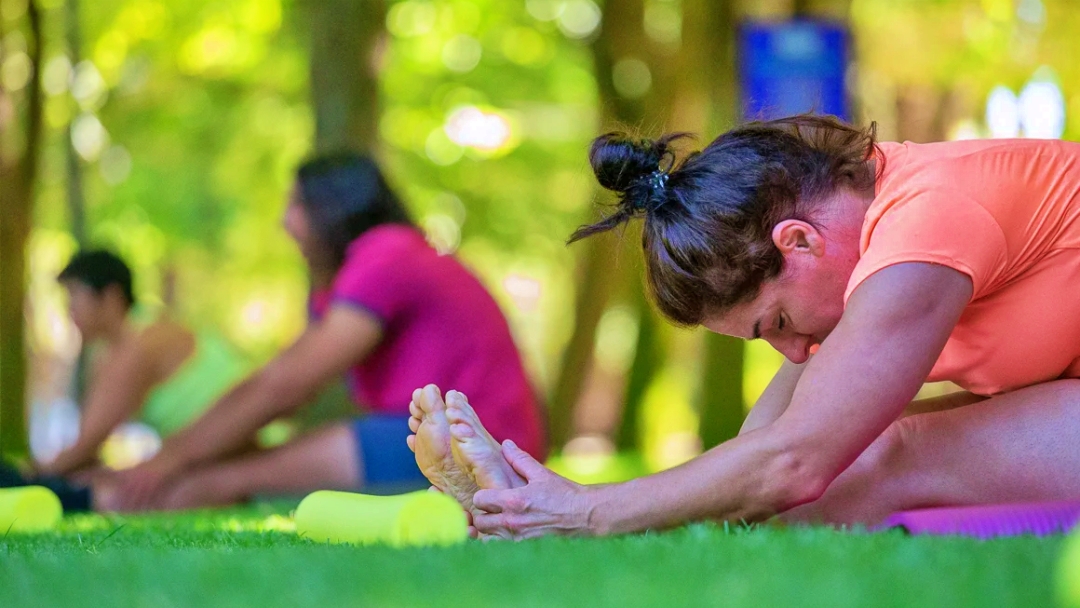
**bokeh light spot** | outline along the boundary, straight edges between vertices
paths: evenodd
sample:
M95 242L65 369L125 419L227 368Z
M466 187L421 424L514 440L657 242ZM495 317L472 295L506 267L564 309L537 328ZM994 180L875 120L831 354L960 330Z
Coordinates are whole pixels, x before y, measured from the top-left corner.
M637 58L626 58L618 60L612 70L612 78L614 86L620 96L630 99L636 99L645 95L652 86L652 76L647 64Z
M566 0L557 18L560 30L567 36L571 38L586 38L593 34L599 26L601 21L601 11L598 5L590 0Z
M511 128L508 119L504 116L495 112L485 112L474 106L467 106L452 112L446 123L445 131L449 139L460 146L473 148L484 151L494 151L506 145L511 137Z
M999 85L992 90L987 99L985 120L991 136L995 138L1013 138L1018 136L1020 131L1020 119L1018 99L1013 91L1007 87Z
M442 47L442 60L445 66L452 71L460 73L469 72L477 66L482 56L482 47L479 41L469 35L459 35L452 38Z

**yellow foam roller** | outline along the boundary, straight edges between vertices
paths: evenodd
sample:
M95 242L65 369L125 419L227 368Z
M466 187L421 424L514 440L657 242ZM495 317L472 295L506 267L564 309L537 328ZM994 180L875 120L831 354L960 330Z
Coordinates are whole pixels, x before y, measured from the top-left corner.
M1080 608L1080 525L1078 525L1064 542L1062 553L1057 566L1057 592L1060 605L1067 608Z
M62 516L63 512L60 500L51 490L40 486L27 486L23 487L0 489L0 536L9 532L35 532L49 530L57 526Z
M297 508L295 515L297 533L318 542L364 544L386 544L397 547L407 546L448 545L462 542L468 538L467 520L463 510L453 498L437 492L421 491L391 496L379 496L333 491L319 491L306 496Z

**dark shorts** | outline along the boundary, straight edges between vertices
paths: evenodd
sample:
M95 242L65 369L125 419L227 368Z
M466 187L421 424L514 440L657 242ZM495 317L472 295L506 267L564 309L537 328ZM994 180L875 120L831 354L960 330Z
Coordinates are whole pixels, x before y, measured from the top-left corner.
M409 415L371 414L354 420L352 428L358 447L358 454L362 472L362 492L376 494L392 494L427 488L430 484L416 465L415 456L407 446L406 439L411 432L408 427Z
M16 468L0 460L0 489L20 487L35 485L43 486L53 491L60 500L64 513L87 511L91 509L92 502L91 491L89 487L72 484L60 477L48 476L25 476Z

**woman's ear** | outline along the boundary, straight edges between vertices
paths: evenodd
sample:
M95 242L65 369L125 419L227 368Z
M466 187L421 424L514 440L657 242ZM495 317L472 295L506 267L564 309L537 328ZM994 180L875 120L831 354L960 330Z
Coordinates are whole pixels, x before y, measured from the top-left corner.
M772 240L776 246L785 257L795 254L804 253L819 257L825 254L825 238L818 229L805 221L794 219L780 221L772 230Z

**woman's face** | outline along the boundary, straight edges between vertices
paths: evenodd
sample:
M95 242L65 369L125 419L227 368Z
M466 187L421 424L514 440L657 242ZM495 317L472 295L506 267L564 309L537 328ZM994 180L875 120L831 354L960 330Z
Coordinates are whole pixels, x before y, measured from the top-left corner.
M757 296L751 301L739 304L720 314L710 315L702 325L714 332L746 339L764 339L793 363L804 363L837 325L843 313L845 290L859 257L859 230L838 226L826 233L805 222L787 219L774 229L774 242L784 257L782 271L778 276L765 282Z
M303 204L298 183L294 183L290 191L282 222L284 228L297 244L303 255L310 261L312 257L313 247L313 238L309 216Z
M811 273L784 272L777 278L766 282L755 300L737 305L724 313L706 319L703 325L714 332L746 339L763 339L793 363L804 363L838 324L844 308L843 295L844 284L832 285Z
M100 336L104 305L104 296L85 284L74 280L67 280L62 283L68 293L69 305L69 316L81 335L84 343L92 342Z

